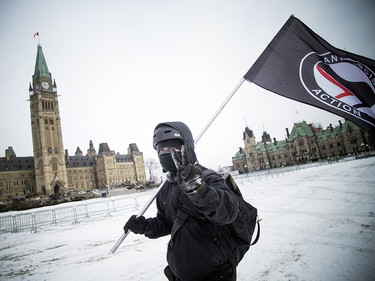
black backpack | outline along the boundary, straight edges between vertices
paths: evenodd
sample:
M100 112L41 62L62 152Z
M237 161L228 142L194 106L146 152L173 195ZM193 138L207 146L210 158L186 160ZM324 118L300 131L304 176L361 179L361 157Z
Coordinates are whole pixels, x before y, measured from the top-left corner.
M231 257L231 263L236 267L250 247L258 242L260 235L260 226L257 213L257 209L244 200L239 188L233 178L230 174L226 174L222 177L227 185L237 196L239 204L239 214L233 223L228 226L232 235L235 239L237 244L237 256L233 258L232 253L228 253L228 256ZM183 206L179 209L176 220L174 222L171 233L172 240L177 231L187 219L191 216L204 221L206 219L195 211L191 211L195 209L190 200L186 200L186 196L180 195L179 200L189 208ZM257 233L254 241L251 240L257 225Z
M239 188L233 178L230 174L226 174L221 177L225 180L228 187L237 195L239 204L239 210L241 214L237 216L236 220L229 226L233 237L235 237L237 244L238 249L236 261L232 261L232 263L237 264L241 261L243 257L250 247L258 242L260 235L260 226L257 209L249 203L245 201L243 197ZM252 239L256 226L257 228L257 233L253 242Z

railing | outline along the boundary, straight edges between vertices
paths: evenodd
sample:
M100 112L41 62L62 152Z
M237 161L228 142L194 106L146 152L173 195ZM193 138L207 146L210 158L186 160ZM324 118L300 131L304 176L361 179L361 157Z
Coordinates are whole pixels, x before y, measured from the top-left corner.
M300 165L290 166L261 170L243 174L234 175L233 178L236 180L237 184L242 184L250 182L258 181L279 176L299 170L311 167L313 167L328 163L325 161L323 162L318 162Z
M44 207L41 209L36 209L18 212L14 215L6 215L6 213L0 215L0 233L18 232L28 230L35 232L40 228L52 225L63 224L75 224L85 220L94 219L102 217L109 217L117 213L125 211L136 211L144 205L154 191L141 193L134 196L119 196L107 198L102 198L90 200L80 204L74 203L65 203L59 207Z
M295 172L296 171L318 166L332 164L336 163L336 160L329 161L325 160L314 162L299 165L289 166L282 167L263 170L242 174L234 175L233 177L238 185L240 185L251 182L264 180L265 179L281 176L287 173ZM344 162L354 160L357 158L349 156L347 157L343 157L339 158L338 162Z
M125 211L136 211L142 208L155 190L151 191L133 196L116 196L114 197L94 199L82 204L76 203L66 206L71 203L65 203L63 207L45 207L40 210L34 209L36 211L21 211L13 215L0 214L0 233L18 232L28 230L35 233L39 228L57 224L75 224L85 220L101 217L109 217L118 212ZM321 165L327 165L328 161L319 161L321 162L310 163L302 165L290 166L265 170L243 174L233 176L239 186L250 182L259 181L270 178L284 175L286 173L294 172L298 170L304 169ZM340 159L340 162L355 159L352 157Z

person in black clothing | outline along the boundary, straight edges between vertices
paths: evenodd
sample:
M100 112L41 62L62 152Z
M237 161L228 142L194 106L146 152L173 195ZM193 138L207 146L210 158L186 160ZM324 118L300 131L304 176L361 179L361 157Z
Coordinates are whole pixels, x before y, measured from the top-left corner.
M142 234L150 238L156 238L171 234L171 238L168 245L167 258L168 266L163 270L168 279L176 281L223 280L232 281L236 280L236 262L232 262L236 256L236 244L228 226L235 220L239 212L239 204L235 197L223 180L217 173L204 167L198 163L194 148L194 141L190 129L183 122L168 122L158 124L154 130L153 145L158 154L159 160L164 172L168 172L167 181L156 197L157 211L157 216L153 218L137 217L133 215L124 226L125 233L129 230L137 234Z

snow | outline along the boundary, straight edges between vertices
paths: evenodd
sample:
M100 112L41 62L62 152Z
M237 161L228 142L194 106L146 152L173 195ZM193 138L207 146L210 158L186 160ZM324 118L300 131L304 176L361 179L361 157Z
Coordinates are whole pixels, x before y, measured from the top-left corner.
M261 220L261 236L259 242L250 249L238 267L238 280L374 280L375 272L375 180L375 157L344 160L337 163L319 165L287 173L246 181L241 179L237 180L246 199L258 208ZM53 225L39 229L35 234L28 231L1 234L0 259L0 280L128 280L166 280L162 271L166 265L166 250L169 236L153 240L130 233L115 253L111 255L110 250L122 234L122 228L127 218L136 211L128 210L110 217L82 221L78 224ZM146 217L154 216L156 209L154 203L146 213ZM149 191L150 198L156 190Z

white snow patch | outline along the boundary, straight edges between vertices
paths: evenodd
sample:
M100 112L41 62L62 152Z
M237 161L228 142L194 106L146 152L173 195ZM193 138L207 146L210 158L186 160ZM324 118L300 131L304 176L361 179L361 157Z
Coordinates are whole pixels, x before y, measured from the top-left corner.
M244 197L258 209L261 219L261 236L259 242L250 249L238 267L238 280L373 280L375 273L375 157L318 166L262 180L239 184ZM37 233L25 232L1 234L0 259L0 280L52 280L56 281L77 280L166 280L162 271L166 265L166 250L169 236L153 240L130 233L115 254L110 254L110 250L122 233L122 227L132 212L125 212L102 220L85 221L72 225L54 225L47 228L40 228ZM156 210L154 203L146 213L146 217L155 216Z

